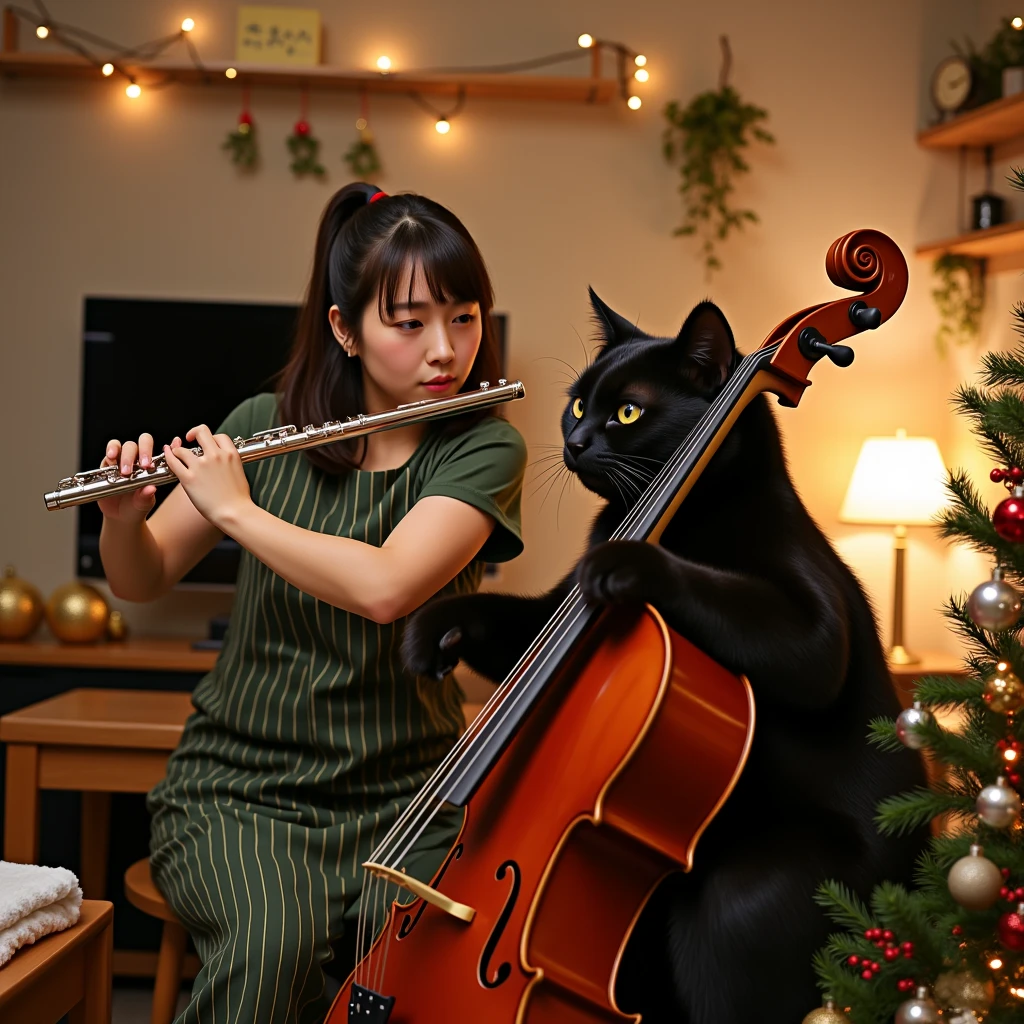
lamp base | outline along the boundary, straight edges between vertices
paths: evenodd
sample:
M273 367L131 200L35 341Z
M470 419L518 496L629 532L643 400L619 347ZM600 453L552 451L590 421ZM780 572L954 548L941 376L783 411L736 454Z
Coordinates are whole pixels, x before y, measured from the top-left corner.
M921 661L920 657L907 651L902 645L896 645L890 649L887 655L887 659L891 665L905 665L916 664Z

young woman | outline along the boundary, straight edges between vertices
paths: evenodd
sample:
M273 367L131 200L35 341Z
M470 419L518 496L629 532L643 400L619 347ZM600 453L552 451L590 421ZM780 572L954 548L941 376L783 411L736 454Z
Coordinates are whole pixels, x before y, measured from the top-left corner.
M151 517L154 487L105 501L101 551L110 588L120 598L143 601L165 592L226 534L244 548L230 628L215 668L195 689L193 713L163 782L151 793L153 879L192 935L203 963L181 1023L319 1021L328 1007L323 966L336 954L341 977L353 967L363 862L453 743L462 727L459 687L454 680L411 679L400 666L399 651L403 619L434 595L476 590L484 562L507 560L521 552L519 509L526 448L514 427L487 411L243 465L231 441L283 423L308 424L470 390L500 374L491 323L492 289L481 255L465 227L439 204L415 195L388 196L372 186L353 183L332 197L319 226L312 276L292 353L276 395L262 394L239 405L215 433L200 425L185 435L204 450L198 458L176 439L162 450L180 483ZM405 867L428 879L453 841L454 822L427 835ZM153 438L143 434L138 443L110 441L104 462L125 472L152 459Z

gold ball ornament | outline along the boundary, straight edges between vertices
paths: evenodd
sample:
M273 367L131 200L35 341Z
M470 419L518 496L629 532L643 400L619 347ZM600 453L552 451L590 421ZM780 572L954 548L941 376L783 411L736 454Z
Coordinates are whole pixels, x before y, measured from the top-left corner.
M51 630L59 640L69 643L86 643L95 641L104 635L107 627L109 612L106 602L100 593L93 587L73 581L57 588L51 595L46 605L46 619Z
M978 979L968 971L945 972L937 977L933 989L935 999L940 1005L966 1011L985 1011L991 1007L995 998L995 986L992 978Z
M848 1017L838 1009L832 999L826 999L823 1006L810 1012L803 1020L802 1024L850 1024Z
M122 641L126 639L128 634L128 628L122 613L118 610L112 610L109 615L106 631L108 639L112 641Z
M999 662L994 673L985 680L983 697L992 711L1002 714L1010 714L1019 710L1024 704L1024 685L1006 662Z
M985 911L995 904L1004 883L1000 870L995 864L983 856L983 847L973 844L970 849L970 855L962 858L953 865L948 876L948 887L953 899L961 906L970 911ZM969 1002L939 998L944 1006L970 1007ZM947 975L941 977L971 977L967 974ZM936 986L936 997L940 995L937 981Z
M39 591L31 584L17 577L14 567L8 564L0 581L0 640L8 641L25 639L33 632L40 622L43 612L43 602Z

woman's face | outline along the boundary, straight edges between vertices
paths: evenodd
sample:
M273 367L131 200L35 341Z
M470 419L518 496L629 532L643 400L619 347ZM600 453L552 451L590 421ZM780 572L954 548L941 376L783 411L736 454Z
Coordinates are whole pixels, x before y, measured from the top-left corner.
M363 372L364 392L371 412L415 401L454 395L465 383L480 346L482 335L479 304L475 302L436 303L432 297L422 274L416 273L411 295L409 287L410 270L405 273L396 293L403 300L396 304L392 318L379 311L376 298L364 309L358 340L342 322L336 306L331 308L330 317L335 336L346 352L360 358Z

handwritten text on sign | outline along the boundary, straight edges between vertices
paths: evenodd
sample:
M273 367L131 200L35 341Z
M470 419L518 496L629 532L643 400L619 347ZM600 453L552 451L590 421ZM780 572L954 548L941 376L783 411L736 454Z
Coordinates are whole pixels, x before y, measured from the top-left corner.
M257 5L243 5L238 8L238 32L236 46L236 58L240 63L301 65L310 66L319 64L321 52L321 28L319 10Z

